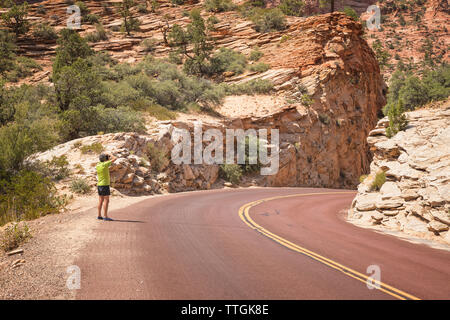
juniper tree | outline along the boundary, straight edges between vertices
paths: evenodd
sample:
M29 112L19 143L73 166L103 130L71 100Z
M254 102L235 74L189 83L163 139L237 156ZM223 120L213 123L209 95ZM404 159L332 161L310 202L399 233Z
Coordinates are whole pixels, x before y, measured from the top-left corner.
M390 138L400 131L404 130L407 126L408 122L404 113L404 111L403 100L399 99L398 101L389 108L388 115L389 121L389 125L386 129L386 136Z

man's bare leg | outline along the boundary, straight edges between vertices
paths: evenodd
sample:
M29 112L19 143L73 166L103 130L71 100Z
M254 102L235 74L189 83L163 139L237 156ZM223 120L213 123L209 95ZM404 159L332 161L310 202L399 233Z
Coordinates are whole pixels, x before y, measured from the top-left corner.
M98 218L99 216L101 219L102 214L101 216L101 211L104 200L104 196L99 196L98 212Z
M107 212L108 213L109 200L109 196L104 196L104 218L108 218Z

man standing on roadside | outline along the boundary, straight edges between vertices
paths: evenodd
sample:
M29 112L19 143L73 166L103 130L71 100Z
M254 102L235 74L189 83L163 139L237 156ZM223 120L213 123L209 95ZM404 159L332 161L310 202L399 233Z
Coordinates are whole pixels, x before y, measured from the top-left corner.
M117 158L113 156L106 154L102 153L99 158L100 162L96 166L98 182L98 192L99 198L98 211L98 215L97 219L108 221L113 220L108 217L108 211L110 191L110 175L109 168L111 164L117 160ZM103 205L104 211L104 216L102 219L101 211Z

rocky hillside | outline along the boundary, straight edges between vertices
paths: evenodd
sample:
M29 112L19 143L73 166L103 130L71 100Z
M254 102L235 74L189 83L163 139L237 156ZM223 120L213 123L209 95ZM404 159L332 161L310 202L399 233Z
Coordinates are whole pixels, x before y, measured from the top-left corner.
M257 43L264 52L263 60L271 64L271 69L263 73L232 78L236 82L246 81L257 78L270 79L275 85L276 94L284 94L287 101L285 105L273 106L272 111L262 116L249 116L230 119L217 119L208 126L221 129L277 128L280 132L280 169L278 174L253 182L259 185L282 186L355 187L359 176L369 170L370 156L366 136L375 125L381 108L385 103L385 85L379 72L379 68L373 53L362 37L362 26L340 12L299 20L292 23L287 32L263 34L253 38L248 25L241 25L241 32L228 27L230 34L224 34L222 41L240 50L247 50ZM197 170L195 166L179 168L170 165L171 171L160 177L169 184L164 188L171 191L210 188L217 178L218 167L209 170L207 176L198 178L197 171L201 175L204 170ZM166 155L169 155L171 135L174 127L193 129L192 121L157 122L148 132L157 136L158 146L165 146ZM149 182L150 189L139 179L138 167L134 166L136 170L127 170L126 174L135 173L137 178L123 175L116 181L118 187L129 190L131 185L139 186L138 191L158 192L159 187ZM125 147L115 147L114 152L121 155L124 148L130 153L145 152L143 144L141 149ZM109 136L94 138L107 146L110 139L116 140ZM289 34L289 39L280 45L282 34ZM136 164L137 159L128 159L127 163ZM163 143L159 140L166 136L168 140ZM61 150L68 150L69 141ZM252 40L244 42L244 37Z
M348 215L350 220L358 224L367 225L379 225L386 228L450 243L450 235L449 231L450 221L450 100L437 106L418 110L408 113L409 124L406 130L389 139L385 135L385 129L388 123L387 118L380 119L376 128L369 133L368 142L374 155L370 168L370 175L358 186L358 194L354 201ZM379 190L375 187L374 181L385 175L386 180Z

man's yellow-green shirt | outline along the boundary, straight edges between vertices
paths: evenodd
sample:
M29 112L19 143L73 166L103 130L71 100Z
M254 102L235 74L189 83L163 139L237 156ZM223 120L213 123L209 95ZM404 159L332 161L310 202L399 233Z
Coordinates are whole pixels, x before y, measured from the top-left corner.
M96 166L98 181L98 186L109 186L110 184L110 177L109 168L111 164L111 160L107 160L109 161L99 162Z

